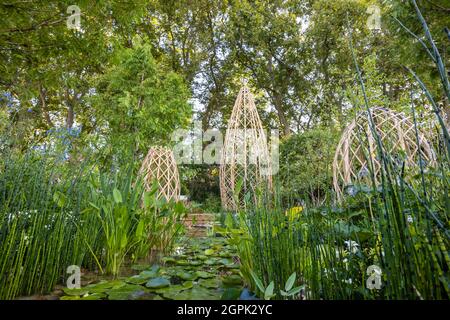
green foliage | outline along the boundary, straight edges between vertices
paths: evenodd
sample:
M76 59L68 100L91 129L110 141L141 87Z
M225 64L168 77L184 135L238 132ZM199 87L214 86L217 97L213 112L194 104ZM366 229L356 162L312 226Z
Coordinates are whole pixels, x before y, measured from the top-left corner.
M123 262L151 256L153 250L163 253L169 253L184 230L180 221L186 211L180 203L166 203L155 199L156 188L148 192L143 191L142 183L137 180L133 162L129 160L127 166L115 168L112 172L99 171L95 159L79 164L75 168L70 161L61 161L61 156L51 156L39 150L30 152L23 156L8 153L1 156L3 165L0 170L0 277L2 284L0 291L0 298L10 299L20 295L50 292L55 285L64 281L66 268L71 265L76 265L118 276Z
M281 192L285 199L298 204L304 201L315 203L319 203L325 200L326 196L330 194L332 182L332 163L337 142L338 136L336 132L324 128L311 130L304 133L293 135L283 141L280 147L280 168L279 177L281 186Z
M150 144L167 144L170 140L170 136L174 130L186 126L190 120L191 109L187 102L189 96L187 88L181 77L161 65L153 58L151 46L135 38L135 42L133 48L124 48L118 51L115 63L106 72L98 82L97 93L93 98L93 105L95 109L99 127L105 130L107 142L111 145L110 150L117 151L124 147L134 146L134 152L141 154L146 152Z

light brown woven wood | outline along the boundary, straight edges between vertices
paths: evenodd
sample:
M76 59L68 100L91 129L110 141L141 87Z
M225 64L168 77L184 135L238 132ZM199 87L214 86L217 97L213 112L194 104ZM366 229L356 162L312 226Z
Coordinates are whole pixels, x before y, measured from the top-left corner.
M220 170L220 185L222 205L225 209L234 210L245 206L244 196L250 192L250 200L256 201L256 191L259 190L263 192L271 188L272 183L270 159L266 136L254 102L253 96L247 86L243 86L240 90L234 105L227 129L223 146ZM242 180L242 187L239 194L235 196L236 186Z
M368 112L364 111L359 113L356 117L344 131L336 149L333 165L333 179L334 189L337 195L338 201L343 199L345 186L356 184L362 184L371 185L370 164L366 159L371 159L375 176L375 180L377 184L380 182L381 164L378 155L377 144L370 127ZM430 144L423 133L419 130L419 141L417 142L415 129L413 121L404 114L384 108L375 107L370 109L374 122L376 130L381 139L383 147L386 152L399 159L400 164L403 158L408 167L418 166L420 157L420 154L426 165L434 165L434 154Z
M168 201L172 200L177 201L179 200L180 192L180 182L178 169L172 150L168 148L160 146L156 146L150 148L144 160L140 169L139 174L143 176L145 189L148 191L152 188L154 179L158 184L157 199L164 198Z

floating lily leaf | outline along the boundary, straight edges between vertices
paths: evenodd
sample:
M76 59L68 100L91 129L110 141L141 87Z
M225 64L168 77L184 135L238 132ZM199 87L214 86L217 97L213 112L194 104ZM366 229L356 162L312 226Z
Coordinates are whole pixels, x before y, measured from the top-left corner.
M68 295L70 296L64 296L60 297L60 300L79 300L81 299L80 296L72 296Z
M155 300L153 299L157 296L156 294L144 291L134 291L136 292L132 292L129 296L129 300Z
M196 260L189 261L190 265L193 266L198 266L202 265L202 262L197 260Z
M207 261L206 259L204 263L207 265L216 265L221 263L216 259L208 259Z
M146 283L146 287L154 289L157 289L169 286L170 285L170 281L168 279L161 277L157 277L159 278L154 278L149 281Z
M133 291L144 290L144 288L142 286L134 284L130 284L126 283L123 285L118 287L114 287L107 293L114 291L122 291L122 292L126 291L131 292Z
M140 274L141 277L149 279L149 278L153 278L158 276L159 271L149 270L144 270L146 271L142 271Z
M190 263L186 260L177 260L176 263L177 265L184 266L188 266Z
M137 265L132 265L131 268L132 270L141 271L145 270L151 267L150 266L149 264L135 264Z
M108 293L108 299L111 300L129 300L132 293L133 292L125 291L115 291Z
M177 262L177 260L175 258L171 257L165 257L161 259L162 262L166 264L173 264Z
M233 263L233 261L232 260L223 258L224 259L220 259L219 262L224 265L232 265Z
M102 293L93 293L95 294L86 295L88 296L84 296L79 300L100 300L106 298L106 294Z
M216 279L200 279L198 282L199 285L206 288L218 288L220 285L220 280Z
M105 281L94 284L91 284L85 287L89 292L90 293L103 293L112 288L114 284L113 282L108 282Z
M191 281L185 281L184 283L183 281L182 287L185 289L189 289L193 287L193 282Z
M187 290L178 292L168 292L164 294L164 297L168 299L177 300L217 300L221 297L205 288L199 286L195 286L191 290Z
M209 256L213 255L215 252L213 249L207 249L204 251L204 255Z
M225 286L234 286L242 284L242 280L240 276L236 275L231 275L223 278L222 281Z
M77 288L71 289L67 288L63 288L63 290L66 295L73 296L81 296L86 294L90 291L86 288L84 288L76 289Z
M224 252L222 252L218 255L223 258L228 258L232 257L232 254L226 251Z
M185 272L178 272L177 271L176 276L184 280L195 280L197 277L197 275L193 273Z
M207 279L205 278L210 278L214 277L214 275L208 272L203 271L199 270L200 271L196 271L196 274L198 278L202 278Z
M221 297L221 300L238 300L241 294L242 290L237 288L226 288L223 293Z
M121 280L115 280L111 282L112 285L112 289L117 289L122 287L126 285L126 282L125 282Z
M140 285L145 283L149 280L150 276L146 277L148 276L139 275L135 275L135 276L130 277L125 280L128 283L132 284L136 284Z

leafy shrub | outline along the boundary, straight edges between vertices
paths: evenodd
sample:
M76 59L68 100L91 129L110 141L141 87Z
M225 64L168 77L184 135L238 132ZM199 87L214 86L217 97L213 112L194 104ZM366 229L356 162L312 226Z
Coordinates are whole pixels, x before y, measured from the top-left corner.
M284 197L289 199L298 204L302 201L310 201L313 203L321 203L332 188L332 171L331 167L338 136L336 132L321 128L311 130L307 132L290 136L287 140L283 141L280 147L280 171L279 176L281 184L281 191Z

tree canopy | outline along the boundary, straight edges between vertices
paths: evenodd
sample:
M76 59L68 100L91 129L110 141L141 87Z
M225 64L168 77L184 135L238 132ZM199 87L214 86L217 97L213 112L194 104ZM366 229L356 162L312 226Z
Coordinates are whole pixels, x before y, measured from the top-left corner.
M170 131L188 124L193 108L195 118L201 120L204 128L211 126L223 128L230 115L236 93L243 80L247 79L254 92L262 119L267 128L279 128L283 136L329 125L340 129L359 107L355 96L358 89L350 49L352 43L360 63L370 60L370 67L383 75L379 78L370 70L362 75L386 98L382 103L401 109L406 92L417 90L405 67L412 67L435 92L439 93L439 78L425 57L426 51L401 24L421 37L421 27L410 2L363 0L289 0L167 1L152 0L127 2L105 1L79 1L81 29L75 30L67 27L69 1L39 2L8 2L0 4L0 86L1 96L0 129L10 132L11 144L24 149L29 143L47 141L50 128L78 129L80 133L79 143L84 145L108 143L118 146L132 141L136 152L141 153L150 142L168 142ZM448 21L449 4L446 0L418 1L438 45L444 52L448 51L448 35L443 31ZM380 30L371 30L367 25L371 12L368 8L375 5L380 8ZM423 95L414 95L418 106L425 106ZM441 108L449 105L441 96Z

